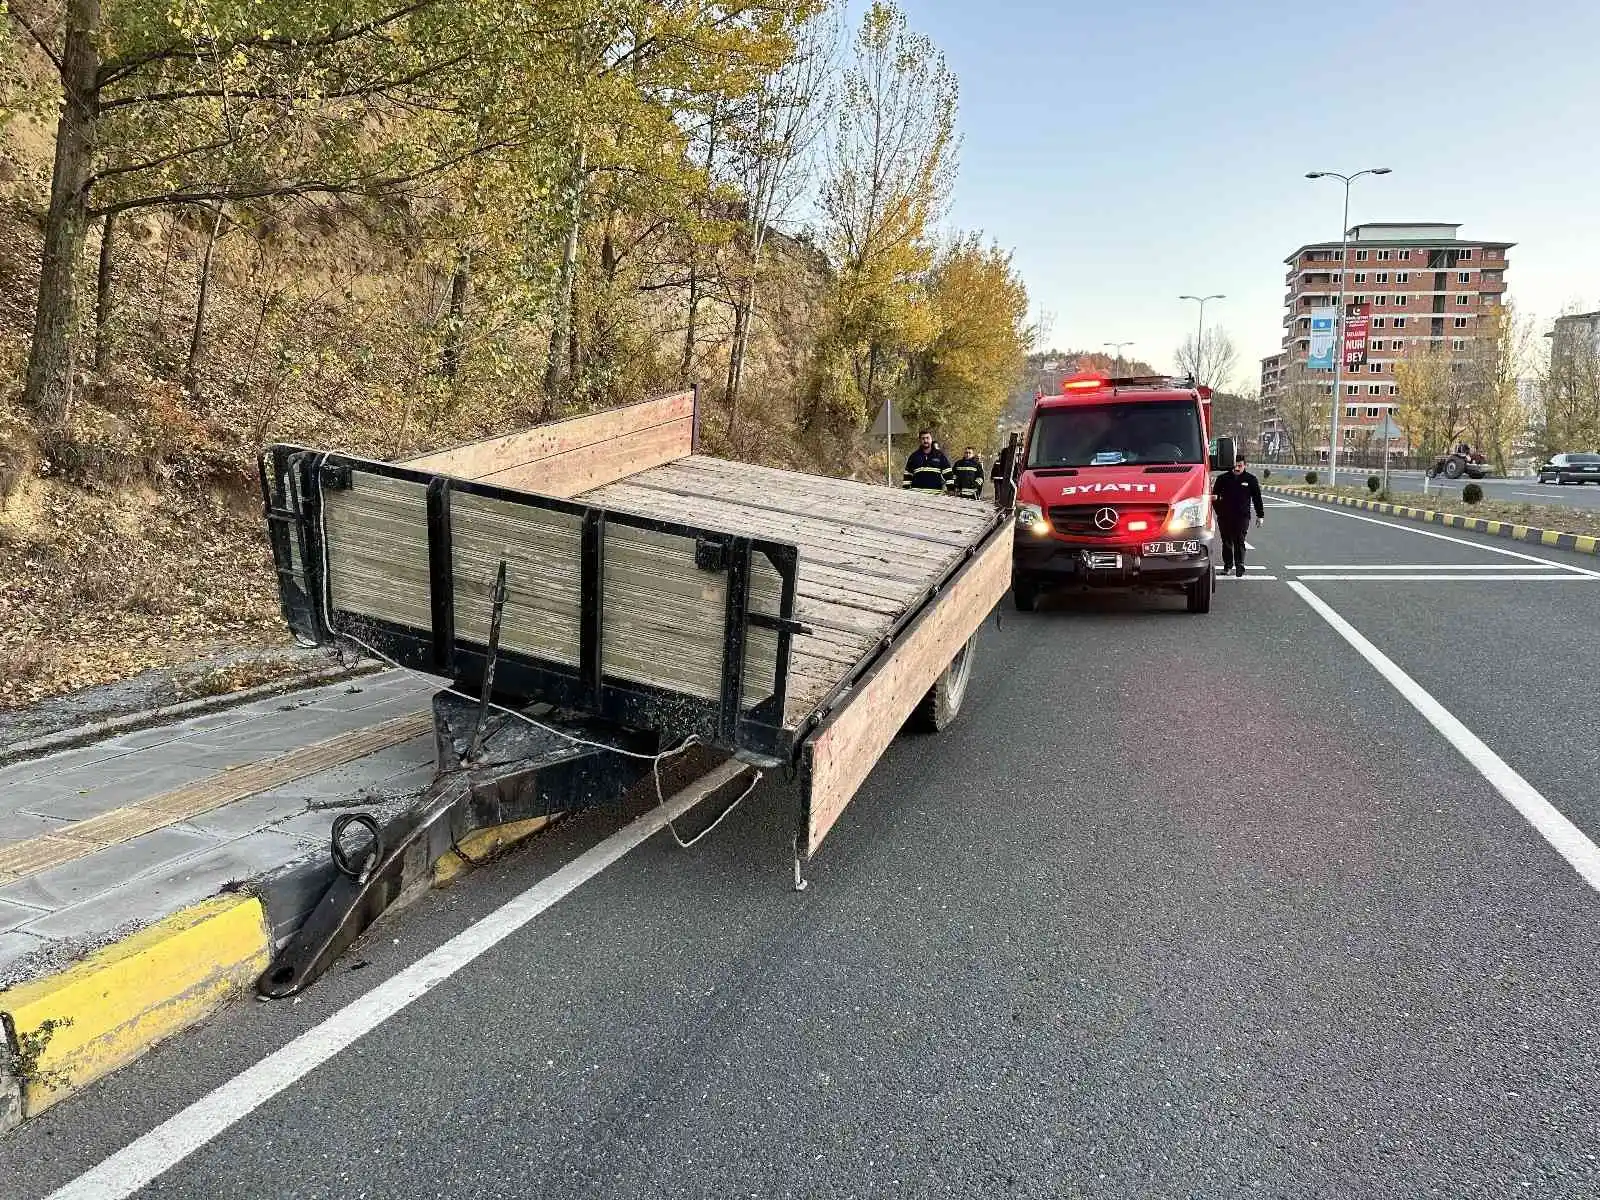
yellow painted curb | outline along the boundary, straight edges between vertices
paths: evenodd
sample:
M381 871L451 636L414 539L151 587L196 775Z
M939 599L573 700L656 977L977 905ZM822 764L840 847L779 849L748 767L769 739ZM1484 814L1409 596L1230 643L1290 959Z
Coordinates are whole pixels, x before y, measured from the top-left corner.
M271 940L263 906L256 897L224 896L196 905L95 953L59 974L0 992L0 1012L8 1052L3 1063L22 1092L22 1116L32 1117L71 1092L127 1064L157 1042L199 1021L232 993L249 986L269 963Z
M434 886L446 886L470 868L469 860L481 861L499 854L546 827L554 820L554 816L543 816L475 831L459 842L457 848L445 852L434 864Z

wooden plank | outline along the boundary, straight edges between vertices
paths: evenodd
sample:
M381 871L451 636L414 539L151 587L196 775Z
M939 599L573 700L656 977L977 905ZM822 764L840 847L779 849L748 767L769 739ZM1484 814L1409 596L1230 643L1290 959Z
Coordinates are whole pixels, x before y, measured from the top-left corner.
M668 423L622 434L607 440L483 475L480 481L566 499L669 462L687 453L693 437L693 417L684 417Z
M349 489L325 491L323 497L329 589L333 610L367 616L422 630L432 629L425 484L356 471Z
M451 496L451 543L456 637L487 646L499 561L507 563L507 592L502 621L501 646L510 651L525 653L570 666L579 662L580 558L581 519L575 515L463 493Z
M701 699L717 699L721 693L727 582L726 573L702 571L695 566L695 539L608 523L605 536L604 561L603 669L607 675L676 690Z
M448 474L465 479L479 479L499 471L558 456L655 427L689 419L692 427L694 393L681 392L628 406L548 424L423 455L404 461L401 465L419 470Z
M1002 525L854 690L807 741L804 751L805 782L801 833L811 857L894 737L962 645L975 633L1010 585L1012 525Z
M835 564L851 572L917 583L932 582L960 558L957 550L932 553L926 544L909 541L872 545L869 540L810 518L787 518L708 499L673 498L623 482L586 494L585 501L664 520L706 523L794 543L806 557L816 557Z
M786 511L782 494L768 493L769 504L751 505L739 496L681 492L655 488L642 481L654 475L649 471L642 476L631 477L595 494L623 500L623 505L648 504L658 514L675 514L674 519L689 520L692 514L716 517L723 526L791 541L802 536L821 545L866 553L884 554L896 560L924 564L937 574L979 538L988 521L965 536L944 541L909 536L885 517L869 526L848 522L833 515Z
M810 494L832 499L863 498L884 512L897 512L912 521L936 512L958 518L988 505L937 493L913 492L897 487L729 461L696 454L678 461L677 465L725 479L743 479L785 494Z
M677 496L718 498L758 510L819 518L855 529L876 532L892 531L896 536L946 546L964 548L970 546L993 514L987 507L980 509L982 520L963 520L970 514L951 515L932 510L915 524L901 520L854 496L827 497L786 491L780 492L749 480L709 481L702 472L678 471L676 463L669 463L629 478L629 484Z

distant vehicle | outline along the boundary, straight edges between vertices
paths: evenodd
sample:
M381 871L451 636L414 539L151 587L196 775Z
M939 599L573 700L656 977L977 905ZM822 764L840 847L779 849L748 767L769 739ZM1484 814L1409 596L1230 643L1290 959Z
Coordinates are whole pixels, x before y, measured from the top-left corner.
M1560 453L1553 456L1538 467L1538 484L1554 483L1558 485L1592 483L1600 484L1600 453Z
M1482 479L1491 474L1492 470L1485 455L1478 453L1463 454L1457 450L1438 458L1427 472L1428 478L1435 478L1441 475L1452 480L1465 476L1474 479Z

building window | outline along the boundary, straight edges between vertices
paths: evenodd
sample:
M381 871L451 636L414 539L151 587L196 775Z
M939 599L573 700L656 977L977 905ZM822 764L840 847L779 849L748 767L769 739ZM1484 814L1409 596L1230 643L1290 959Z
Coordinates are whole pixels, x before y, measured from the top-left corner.
M1357 417L1358 411L1358 407L1352 404L1346 406L1345 413L1346 418L1353 419Z
M1465 329L1468 324L1468 318L1460 316L1454 318L1454 327L1457 329Z
M1471 273L1468 271L1458 272L1458 282L1464 284L1470 283Z
M1409 297L1403 294L1395 295L1394 302L1397 307L1408 307Z
M1358 431L1354 428L1346 427L1343 431L1343 440L1348 443L1353 442Z
M1397 396L1399 391L1398 385L1392 383L1389 387L1389 395L1393 396Z
M1402 260L1409 260L1412 255L1412 251L1409 249L1404 249L1399 252L1398 257Z
M1461 294L1457 296L1457 302L1458 306L1466 306L1470 304L1471 297L1466 294Z
M1368 298L1363 294L1357 294L1351 298L1350 303L1357 305L1365 304Z
M1369 385L1368 394L1372 396L1381 395L1382 385L1373 385ZM1378 411L1375 407L1368 406L1367 411L1367 417L1377 417Z
M1375 419L1381 415L1381 410L1379 406L1371 405L1366 408L1366 414L1368 418ZM1380 385L1374 385L1370 390L1370 394L1376 395L1380 394Z
M1396 317L1393 321L1393 328L1398 329L1402 329L1406 327L1407 319L1403 317Z
M1388 272L1381 272L1376 274L1375 281L1380 284L1388 284L1390 277Z
M1395 277L1396 283L1401 284L1409 283L1409 272L1398 272Z
M1373 362L1375 363L1369 363L1369 373L1374 374L1381 374L1383 370L1383 365L1380 363Z
M1374 299L1374 303L1379 306L1386 306L1389 298L1386 294L1377 294Z
M1347 384L1347 395L1354 396L1359 394L1359 385L1351 384Z
M1357 250L1355 256L1356 261L1367 261L1368 257L1368 250Z
M1466 261L1471 259L1472 255L1471 249L1464 249L1459 252L1458 261Z
M1381 340L1375 340L1370 343L1370 347L1373 352L1379 352L1383 351L1385 343Z
M1377 257L1381 261L1388 261L1391 257L1391 251L1386 249L1378 251Z
M1367 274L1364 272L1356 272L1354 275L1354 283L1359 284L1363 284L1367 282Z
M1405 339L1395 339L1390 342L1391 351L1397 353L1403 351L1406 344Z
M1376 317L1372 319L1372 327L1376 329L1381 329L1385 327L1386 322L1386 318L1382 317Z

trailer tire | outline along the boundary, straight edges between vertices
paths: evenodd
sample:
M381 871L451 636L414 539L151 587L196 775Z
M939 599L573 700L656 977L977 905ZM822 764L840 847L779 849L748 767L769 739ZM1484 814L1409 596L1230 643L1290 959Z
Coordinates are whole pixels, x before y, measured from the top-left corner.
M958 652L915 709L910 720L912 730L919 733L937 733L948 727L958 715L969 679L977 635L975 634Z

